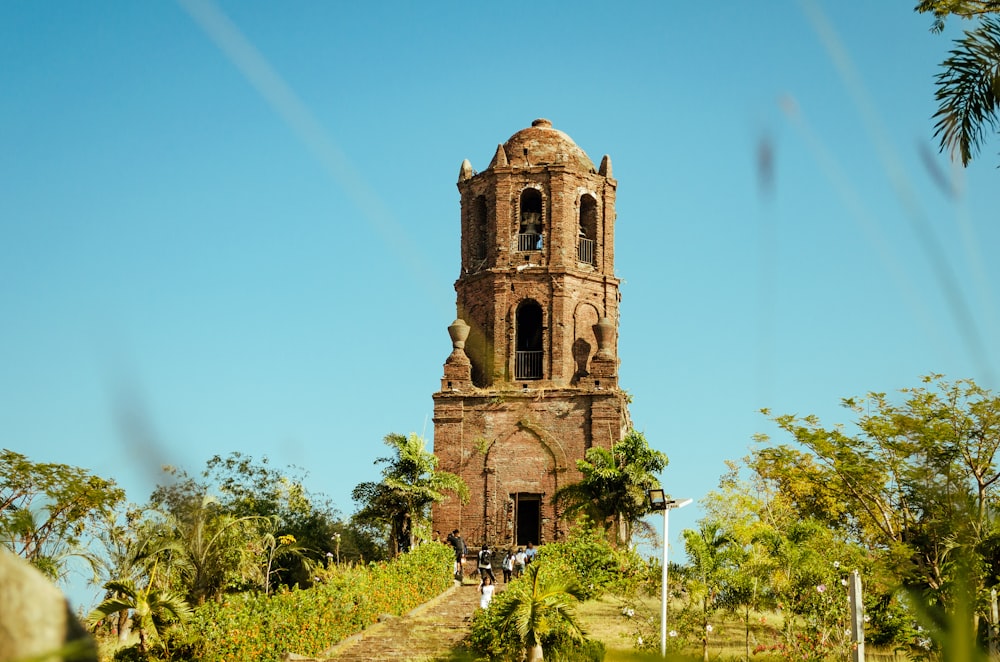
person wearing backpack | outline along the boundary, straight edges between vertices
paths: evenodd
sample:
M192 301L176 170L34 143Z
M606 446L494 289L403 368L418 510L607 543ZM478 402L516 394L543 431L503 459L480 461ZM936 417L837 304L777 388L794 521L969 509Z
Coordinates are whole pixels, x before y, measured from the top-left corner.
M514 560L514 551L512 548L507 550L506 554L502 562L503 580L505 584L510 582L512 576Z
M514 557L513 564L513 575L515 578L521 576L525 568L526 562L526 555L523 548L519 547Z
M455 577L456 581L461 581L463 574L463 562L467 553L467 549L465 544L459 533L459 529L455 529L447 538L448 543L452 545L455 555L455 561L454 565Z
M481 578L489 576L492 581L492 585L496 583L496 579L492 569L492 553L487 544L483 544L478 556L478 566Z

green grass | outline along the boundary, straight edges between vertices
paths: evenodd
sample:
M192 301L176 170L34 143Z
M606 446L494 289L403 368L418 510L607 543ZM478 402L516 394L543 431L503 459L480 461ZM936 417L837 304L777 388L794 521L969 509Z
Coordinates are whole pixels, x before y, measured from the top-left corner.
M622 612L625 602L622 598L606 595L579 605L577 612L588 631L588 636L604 643L607 650L606 662L623 662L627 660L663 660L659 654L660 633L659 624L660 602L658 597L646 596L628 599L628 603L634 610L635 616L627 619ZM744 625L739 617L718 611L712 618L713 628L708 647L709 659L713 662L735 662L746 658ZM751 653L749 659L755 662L777 662L787 659L778 654L752 653L756 643L771 644L781 641L782 615L772 612L751 614ZM666 658L674 662L702 661L702 650L700 641L688 643ZM882 662L911 662L911 658L905 654L866 646L866 659ZM644 650L636 649L638 636L643 636ZM674 649L677 641L668 641L668 650ZM674 618L679 610L672 607L669 617Z

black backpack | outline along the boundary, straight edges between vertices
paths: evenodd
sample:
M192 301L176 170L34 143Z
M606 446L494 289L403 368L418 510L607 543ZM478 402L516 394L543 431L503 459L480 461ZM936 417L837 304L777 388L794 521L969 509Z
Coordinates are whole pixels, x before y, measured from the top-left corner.
M482 549L479 554L479 566L491 566L492 556L492 552L487 549Z

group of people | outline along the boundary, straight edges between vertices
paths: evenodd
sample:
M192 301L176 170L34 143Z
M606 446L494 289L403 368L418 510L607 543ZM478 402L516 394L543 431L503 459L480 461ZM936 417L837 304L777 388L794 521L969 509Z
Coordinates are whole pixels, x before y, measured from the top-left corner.
M501 563L504 584L508 582L513 578L520 577L527 565L531 563L537 553L537 549L532 542L528 542L526 547L509 548ZM493 597L496 580L492 566L494 554L487 543L483 545L477 556L478 566L481 582L479 589L481 594L480 607L486 609ZM455 554L455 576L457 580L461 581L463 574L463 564L468 553L468 549L457 528L447 536L447 542L453 547Z

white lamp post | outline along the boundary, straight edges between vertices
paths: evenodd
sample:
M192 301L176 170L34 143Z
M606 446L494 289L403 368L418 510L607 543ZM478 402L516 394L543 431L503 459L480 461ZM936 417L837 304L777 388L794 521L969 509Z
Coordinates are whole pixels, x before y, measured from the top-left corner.
M669 536L669 523L668 518L670 510L684 507L693 502L691 498L680 500L667 498L663 489L650 489L647 493L650 500L650 506L652 510L662 510L664 514L664 536L662 566L661 634L661 656L666 657L667 615L668 591L668 558Z

